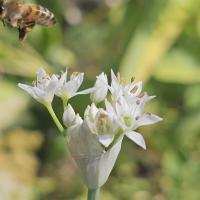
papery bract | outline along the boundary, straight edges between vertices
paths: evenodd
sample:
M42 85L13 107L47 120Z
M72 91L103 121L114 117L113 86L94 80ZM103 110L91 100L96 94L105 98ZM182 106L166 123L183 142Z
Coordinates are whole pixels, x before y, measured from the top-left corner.
M101 187L107 180L112 170L117 158L121 148L122 137L118 139L118 140L107 152L105 149L99 142L98 136L92 133L90 129L84 121L83 122L73 126L67 129L67 136L68 134L67 142L71 153L80 171L84 181L88 188L95 189Z

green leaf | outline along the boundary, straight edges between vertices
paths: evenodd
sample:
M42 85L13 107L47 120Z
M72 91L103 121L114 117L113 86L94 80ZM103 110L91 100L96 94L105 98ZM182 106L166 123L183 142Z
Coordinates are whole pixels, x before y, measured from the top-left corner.
M139 27L133 35L130 41L126 52L122 60L120 67L120 71L125 80L125 81L129 81L132 76L144 81L148 80L151 76L157 64L163 57L167 52L180 34L185 26L188 20L193 14L195 7L193 6L197 4L196 0L184 1L177 1L171 0L167 1L167 5L163 4L162 9L158 10L157 17L153 18L153 20L145 19L150 24L150 28L145 24Z
M153 76L160 81L174 83L189 84L196 83L200 83L200 69L199 65L200 65L192 56L181 50L174 50L168 54L158 65L155 70Z

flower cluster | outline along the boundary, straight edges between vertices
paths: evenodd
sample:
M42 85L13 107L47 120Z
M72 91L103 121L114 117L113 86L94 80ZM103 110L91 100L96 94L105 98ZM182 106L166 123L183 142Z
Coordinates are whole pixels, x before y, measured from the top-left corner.
M54 95L56 95L62 99L64 106L63 123L66 127L66 136L69 149L77 164L81 172L83 178L88 188L97 188L103 185L106 181L114 165L121 148L121 144L124 136L126 136L142 148L146 149L145 141L142 135L135 131L138 127L145 125L153 124L160 121L161 118L153 114L144 111L144 107L147 102L154 98L154 96L149 96L145 93L142 92L142 81L132 81L128 84L123 84L118 74L117 77L111 69L111 83L109 86L106 74L102 73L96 78L96 81L93 87L82 91L78 91L83 81L84 73L73 73L68 81L67 76L67 71L60 76L52 75L50 78L43 69L40 69L37 75L37 79L34 86L29 86L22 84L18 86L27 92L34 98L48 108L51 106ZM89 94L92 104L87 106L87 107L82 118L79 114L76 114L73 108L68 102L69 99L79 94ZM60 125L55 115L50 112L50 113L59 127ZM104 108L98 106L99 102L104 102Z

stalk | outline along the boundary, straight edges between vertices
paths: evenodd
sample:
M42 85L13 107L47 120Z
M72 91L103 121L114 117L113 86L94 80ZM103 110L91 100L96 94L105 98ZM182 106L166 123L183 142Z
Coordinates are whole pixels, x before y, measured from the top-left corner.
M100 188L96 188L98 189L88 189L88 200L99 200L99 198Z
M68 99L66 97L62 97L62 99L64 111L66 110L68 102Z
M64 129L62 125L58 119L51 105L52 104L46 106L46 107L50 114L57 127L63 136L64 136Z

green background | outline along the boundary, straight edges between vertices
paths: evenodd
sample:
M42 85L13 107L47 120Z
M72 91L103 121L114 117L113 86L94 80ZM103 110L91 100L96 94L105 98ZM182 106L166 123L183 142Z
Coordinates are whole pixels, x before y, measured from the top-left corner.
M200 200L200 74L200 27L199 0L57 0L39 0L34 3L39 3L54 12L58 22L53 28L35 27L24 44L19 42L17 30L0 25L0 200L81 200L86 199L86 189L81 181L76 167L68 152L65 142L60 136L51 118L43 106L38 103L17 87L17 82L23 82L31 84L36 72L40 67L44 67L49 73L58 73L67 67L70 72L77 71L85 72L85 79L82 88L90 87L94 83L96 75L103 71L109 74L111 67L115 72L120 71L124 82L127 82L133 77L144 82L144 90L158 97L146 106L146 110L153 112L165 119L158 124L139 129L143 134L147 144L147 152L126 139L124 140L121 152L109 179L102 189L100 200ZM81 113L90 102L88 97L79 96L70 100L76 111ZM62 118L62 108L60 100L55 98L53 105L59 118Z

